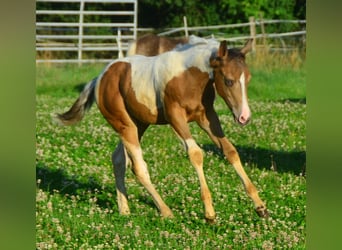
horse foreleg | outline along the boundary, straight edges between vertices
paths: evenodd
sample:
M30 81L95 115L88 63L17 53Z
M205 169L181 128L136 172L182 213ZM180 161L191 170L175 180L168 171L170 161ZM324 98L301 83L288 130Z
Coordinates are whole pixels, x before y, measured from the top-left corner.
M249 197L253 200L255 209L257 213L260 217L268 217L268 212L266 206L259 196L256 188L247 175L241 163L241 161L237 151L233 145L229 142L227 138L223 137L225 138L220 139L221 144L222 146L223 152L228 160L233 166L235 170L239 176L244 186L246 192Z
M130 214L130 210L128 204L127 194L125 184L125 177L126 167L131 164L130 160L124 147L122 143L123 142L120 142L112 156L113 170L115 178L117 197L118 206L119 210L119 214L126 215Z
M201 198L203 202L205 211L205 217L209 222L213 222L216 216L215 211L213 206L211 194L207 184L203 169L203 153L201 148L200 148L192 137L188 126L185 120L182 120L179 115L177 116L173 116L172 123L171 123L175 133L182 142L186 149L190 159L191 164L193 165L197 173L200 184L201 194Z
M200 184L201 194L201 198L204 204L205 210L205 218L210 222L214 221L216 216L213 205L212 200L211 194L206 181L203 169L203 153L201 149L197 144L192 138L185 140L185 144L186 144L189 157L192 164L194 166L197 173Z
M138 180L151 195L155 204L163 217L173 217L173 214L169 207L167 206L155 188L152 183L150 177L147 167L147 165L143 158L142 151L139 145L140 144L136 145L130 143L126 141L124 143L128 153L130 156L133 164L132 169L133 173L134 173Z
M204 115L197 121L201 128L206 131L209 136L213 141L223 152L228 161L232 164L235 170L239 176L244 186L245 190L247 194L252 200L254 204L255 209L257 213L260 217L268 217L268 212L264 203L259 197L258 192L256 188L249 178L244 169L237 151L235 148L225 136L219 122L216 112L212 109L208 109L205 115Z

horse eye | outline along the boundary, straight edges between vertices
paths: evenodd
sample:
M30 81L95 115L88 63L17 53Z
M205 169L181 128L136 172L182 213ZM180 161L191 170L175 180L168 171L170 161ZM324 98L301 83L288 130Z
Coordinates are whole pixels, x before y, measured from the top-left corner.
M228 79L224 77L224 81L226 86L231 87L233 84L234 83L233 80L229 79Z

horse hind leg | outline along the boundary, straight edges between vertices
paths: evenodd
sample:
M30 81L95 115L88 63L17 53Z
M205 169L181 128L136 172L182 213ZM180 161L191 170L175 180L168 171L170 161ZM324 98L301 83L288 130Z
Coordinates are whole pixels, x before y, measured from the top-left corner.
M130 210L128 205L128 201L126 189L125 184L125 175L126 169L131 163L131 162L123 145L121 141L112 155L113 170L115 178L117 197L118 206L119 210L119 214L126 215L130 214Z

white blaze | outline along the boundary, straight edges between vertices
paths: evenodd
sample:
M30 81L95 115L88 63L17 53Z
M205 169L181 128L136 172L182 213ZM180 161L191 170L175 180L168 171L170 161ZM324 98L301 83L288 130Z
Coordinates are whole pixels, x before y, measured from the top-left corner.
M238 119L240 119L240 117L243 117L246 121L251 116L250 111L248 103L246 90L245 83L245 76L244 71L241 75L239 80L240 82L242 94L242 104L241 113Z

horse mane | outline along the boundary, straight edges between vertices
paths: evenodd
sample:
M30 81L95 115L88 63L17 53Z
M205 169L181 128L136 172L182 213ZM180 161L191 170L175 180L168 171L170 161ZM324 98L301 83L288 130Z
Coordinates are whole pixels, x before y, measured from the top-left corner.
M190 49L194 47L201 46L205 46L208 48L218 48L219 44L219 42L215 39L212 38L208 39L200 37L194 35L190 35L188 41L188 43L184 44L179 44L172 50L170 51L180 51L178 52L184 51Z
M236 48L231 48L227 50L229 51L228 52L229 58L233 59L234 58L240 58L241 60L245 60L245 54L242 53L240 49Z

